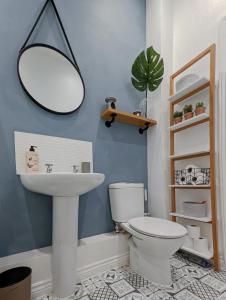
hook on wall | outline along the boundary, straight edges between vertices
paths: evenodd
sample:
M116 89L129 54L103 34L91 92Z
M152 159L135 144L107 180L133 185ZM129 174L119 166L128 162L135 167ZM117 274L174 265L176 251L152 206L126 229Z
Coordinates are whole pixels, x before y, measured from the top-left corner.
M148 122L145 123L145 128L139 128L139 134L143 134L146 130L148 130L150 123Z
M109 128L110 128L113 122L114 122L117 115L117 113L112 113L111 115L112 119L105 122L105 126Z

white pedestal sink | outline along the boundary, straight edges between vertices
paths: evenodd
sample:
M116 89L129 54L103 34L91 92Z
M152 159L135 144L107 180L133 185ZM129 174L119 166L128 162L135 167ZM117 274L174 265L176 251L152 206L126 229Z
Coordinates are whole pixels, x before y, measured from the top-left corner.
M53 292L56 297L60 298L64 298L71 295L74 290L76 280L75 275L77 264L76 265L77 260L78 222L78 217L79 195L83 194L97 187L103 183L105 177L104 174L96 173L39 173L35 174L22 174L20 175L22 183L28 190L35 192L53 196L53 238L52 245L53 251L52 264L53 286Z

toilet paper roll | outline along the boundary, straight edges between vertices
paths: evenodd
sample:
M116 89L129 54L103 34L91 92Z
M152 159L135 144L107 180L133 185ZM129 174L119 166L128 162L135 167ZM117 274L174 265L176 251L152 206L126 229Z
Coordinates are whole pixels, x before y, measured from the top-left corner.
M200 237L200 227L196 225L188 225L187 228L188 233L189 237L197 239Z
M183 246L189 248L193 249L194 247L194 238L193 240L190 236L186 236L185 241Z
M205 253L208 252L208 242L207 238L199 237L201 238L194 239L194 249L199 252Z

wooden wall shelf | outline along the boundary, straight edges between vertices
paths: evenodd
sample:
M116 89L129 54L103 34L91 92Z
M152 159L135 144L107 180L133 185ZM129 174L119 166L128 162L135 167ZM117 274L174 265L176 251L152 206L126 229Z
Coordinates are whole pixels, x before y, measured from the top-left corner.
M107 127L111 127L111 125L114 121L127 124L132 125L139 127L140 127L139 133L144 133L141 131L144 131L148 129L148 128L157 124L158 123L154 120L146 118L141 116L137 116L129 113L120 111L116 109L112 109L111 108L104 110L101 114L101 118L107 121L105 124ZM145 127L143 130L142 127Z

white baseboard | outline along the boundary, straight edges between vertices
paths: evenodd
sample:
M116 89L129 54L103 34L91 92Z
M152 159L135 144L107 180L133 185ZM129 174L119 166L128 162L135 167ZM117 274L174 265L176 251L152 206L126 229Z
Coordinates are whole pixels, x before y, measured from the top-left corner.
M127 234L122 234L108 233L82 239L79 241L78 252L78 262L77 277L79 281L96 274L117 266L127 265L129 261L128 236ZM51 257L51 247L25 252L10 256L1 258L0 261L0 272L16 266L27 266L32 268L32 299L35 299L52 291Z
M79 277L79 281L105 271L113 268L119 266L127 265L129 262L129 253L127 252L125 253L111 258L96 262L96 263L89 265L88 265L84 267L85 268L77 269L78 274L76 275ZM51 279L48 279L32 284L32 300L34 300L38 298L43 295L51 293L52 289L52 281Z

